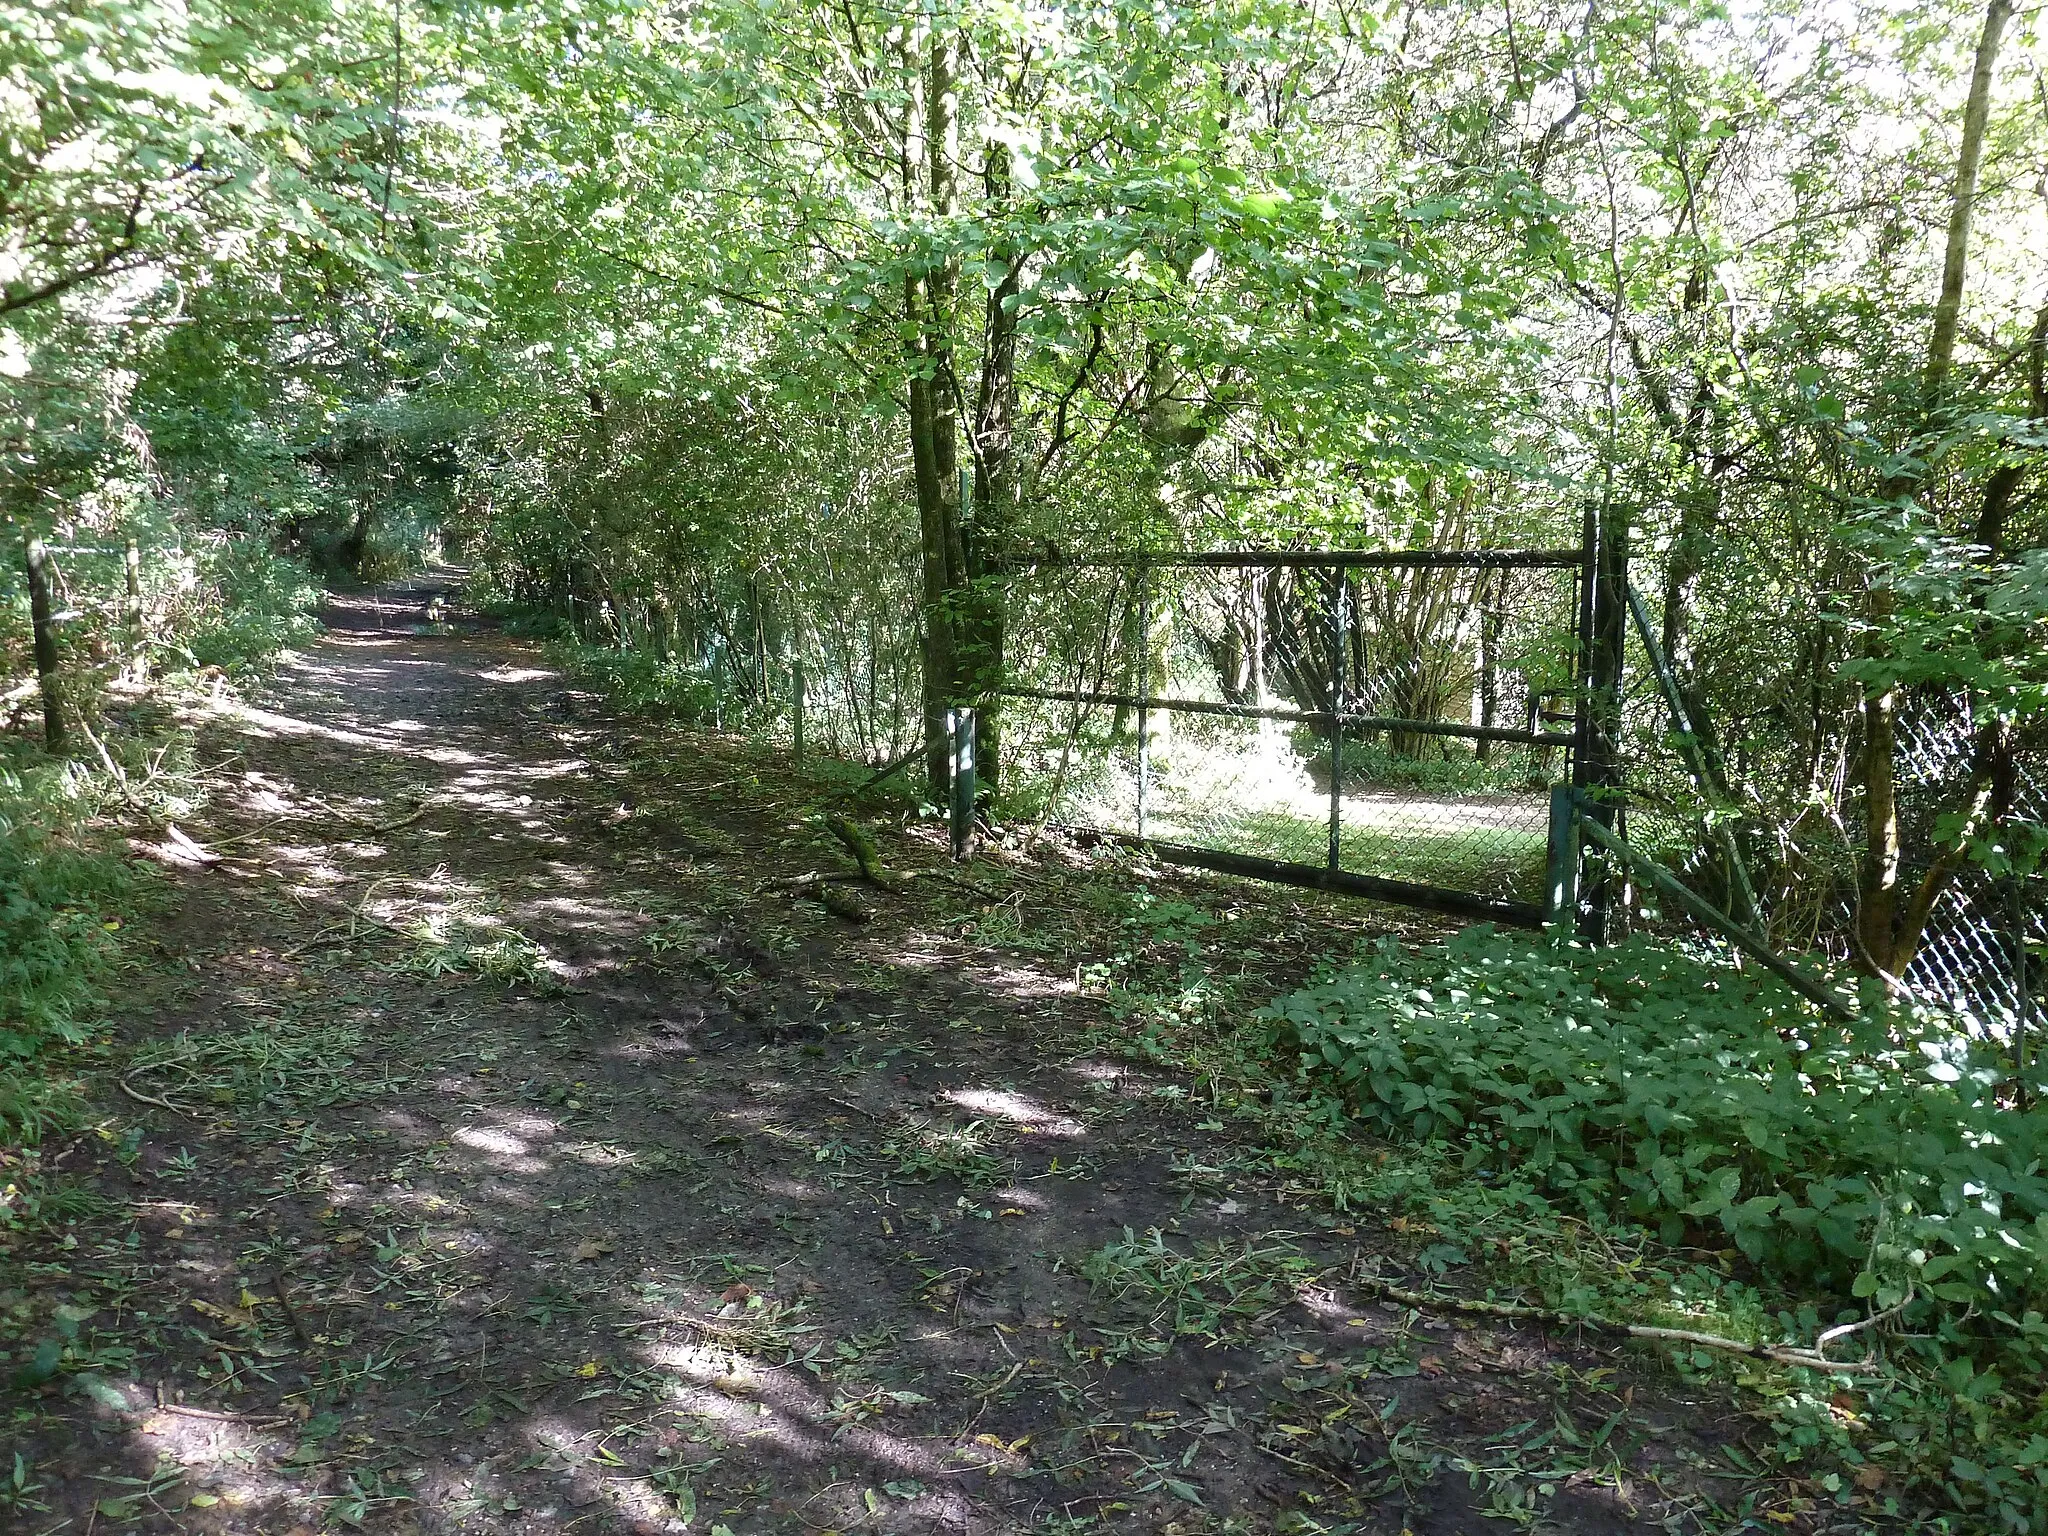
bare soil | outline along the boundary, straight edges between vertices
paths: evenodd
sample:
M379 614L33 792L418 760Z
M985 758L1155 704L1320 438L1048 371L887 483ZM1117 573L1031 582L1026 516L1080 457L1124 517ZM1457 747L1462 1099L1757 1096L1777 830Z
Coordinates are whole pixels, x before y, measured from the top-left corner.
M952 866L932 828L879 827L898 890L839 880L873 915L849 923L789 882L852 867L817 823L818 785L745 742L621 719L551 670L537 648L474 623L429 625L430 583L335 604L329 636L289 667L270 698L212 714L202 740L226 781L191 848L166 835L173 898L141 925L118 998L105 1127L59 1159L93 1208L0 1254L18 1339L66 1319L84 1369L15 1396L8 1423L25 1472L0 1521L25 1531L960 1532L1589 1532L1724 1528L1744 1484L1720 1453L1746 1430L1730 1405L1594 1342L1383 1307L1346 1291L1358 1273L1412 1274L1413 1237L1327 1208L1285 1176L1193 1080L1133 1057L1103 996L1137 881L1239 923L1245 967L1285 980L1376 932L1428 930L1388 910L1066 857Z

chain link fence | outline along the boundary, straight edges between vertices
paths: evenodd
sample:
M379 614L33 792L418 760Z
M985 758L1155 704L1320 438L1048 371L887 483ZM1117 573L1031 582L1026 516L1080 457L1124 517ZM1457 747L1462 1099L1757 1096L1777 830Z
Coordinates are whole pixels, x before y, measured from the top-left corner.
M1579 550L1209 554L1041 563L1012 580L1004 764L1008 796L1053 823L1086 834L1145 842L1164 854L1239 872L1519 922L1540 921L1548 841L1550 784L1571 773L1584 558Z
M1817 953L1847 968L1856 963L1857 880L1865 830L1852 818L1829 815L1818 800L1791 825L1764 828L1734 794L1705 783L1677 747L1668 704L1651 667L1631 668L1621 695L1620 800L1628 839L1717 905L1740 917L1743 898L1715 831L1717 823L1748 847L1758 911L1744 919L1782 953ZM1966 859L1933 903L1919 945L1899 981L1918 1000L1954 1011L2024 1053L2048 1006L2048 877L2029 870L2026 848L2048 829L2048 735L2014 740L1998 771L2005 774L2000 859ZM1929 691L1906 695L1895 718L1901 845L1912 852L1898 874L1904 890L1917 888L1945 838L1940 821L1971 798L1979 736L1966 697ZM1685 922L1648 891L1629 883L1614 913L1613 932L1669 931Z

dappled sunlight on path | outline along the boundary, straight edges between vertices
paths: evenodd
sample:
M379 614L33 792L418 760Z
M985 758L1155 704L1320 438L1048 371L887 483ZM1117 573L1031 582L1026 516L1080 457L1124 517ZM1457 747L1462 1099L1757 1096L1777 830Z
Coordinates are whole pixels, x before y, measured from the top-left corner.
M1187 1085L1088 1045L1104 1016L1068 956L973 938L989 906L940 881L884 893L873 923L849 927L773 883L828 856L801 794L727 739L637 736L515 641L419 624L422 589L353 603L264 703L225 706L204 725L209 751L234 759L156 936L166 961L120 999L127 1085L146 1132L92 1174L122 1219L68 1261L95 1349L94 1391L57 1413L35 1451L55 1529L482 1531L1464 1531L1486 1500L1519 1500L1534 1481L1458 1471L1451 1442L1616 1410L1614 1361L1513 1327L1449 1329L1345 1294L1367 1240L1189 1102ZM1607 1451L1548 1483L1544 1506L1581 1531L1671 1517L1683 1407L1643 1393L1628 1459ZM908 838L891 859L936 859Z

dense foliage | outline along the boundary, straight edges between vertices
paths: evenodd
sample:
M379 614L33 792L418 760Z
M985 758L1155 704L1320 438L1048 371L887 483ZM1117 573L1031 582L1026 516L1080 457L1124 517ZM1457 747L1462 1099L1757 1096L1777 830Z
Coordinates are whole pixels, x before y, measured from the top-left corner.
M2048 1109L2017 1110L2003 1098L2010 1062L1942 1017L1876 1009L1849 1025L1828 1020L1780 984L1640 939L1593 953L1559 952L1479 927L1447 946L1410 955L1396 948L1272 1006L1326 1110L1394 1138L1457 1143L1467 1170L1484 1179L1522 1179L1586 1214L1642 1222L1671 1243L1729 1244L1786 1284L1894 1302L1909 1290L2000 1314L2037 1308L2048 1291L2048 1181L2041 1175Z
M98 1000L96 985L103 978L113 945L108 930L132 883L127 867L87 827L82 803L62 772L42 767L24 774L0 770L0 1139L32 1141L65 1107L29 1069L32 1061L53 1043L79 1044Z

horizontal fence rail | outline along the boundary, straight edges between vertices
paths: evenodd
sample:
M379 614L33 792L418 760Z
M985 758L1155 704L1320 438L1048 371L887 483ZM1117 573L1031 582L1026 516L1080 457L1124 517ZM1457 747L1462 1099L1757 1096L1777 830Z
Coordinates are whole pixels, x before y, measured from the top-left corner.
M1338 725L1369 732L1400 730L1461 739L1566 747L1578 740L1575 733L1541 732L1511 727L1494 727L1364 714L1350 711L1318 711L1155 696L1146 694L1088 693L1069 690L1010 687L1002 690L1004 697L1128 709L1148 709L1290 723Z
M1586 563L1583 550L1552 550L1248 551L1219 551L1147 554L1121 553L1081 556L1058 553L1019 556L1012 562L1017 568L1134 569L1545 569L1578 569Z

